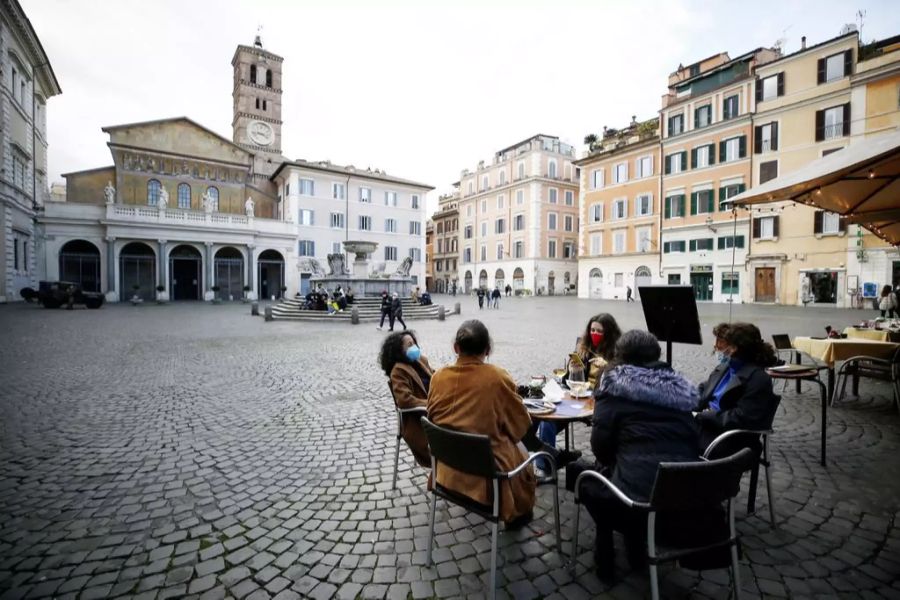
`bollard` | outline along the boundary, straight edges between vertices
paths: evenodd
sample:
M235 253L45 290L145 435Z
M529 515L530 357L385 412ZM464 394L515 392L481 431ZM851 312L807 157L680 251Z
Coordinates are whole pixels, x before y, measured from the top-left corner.
M359 312L357 307L353 307L351 311L351 323L355 325L360 323L359 316Z
M258 301L253 301L251 304L251 315L254 316L259 316L259 305Z
M461 304L457 302L454 306L454 314L460 315L461 313Z
M444 321L446 317L446 311L444 306L439 304L438 309L438 320L440 321Z
M273 319L272 310L272 306L270 305L266 305L264 311L264 315L265 321L272 321Z

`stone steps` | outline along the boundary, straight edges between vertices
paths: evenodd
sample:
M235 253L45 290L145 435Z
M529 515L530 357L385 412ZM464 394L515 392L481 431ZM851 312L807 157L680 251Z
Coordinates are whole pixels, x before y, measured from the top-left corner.
M380 298L357 298L355 302L342 312L330 314L326 311L311 311L300 308L305 299L299 298L288 298L272 306L272 318L277 320L314 321L330 320L335 321L350 321L353 308L357 309L360 322L379 322L381 317L380 304ZM404 320L415 320L438 319L439 305L435 304L424 306L413 303L411 299L402 299Z

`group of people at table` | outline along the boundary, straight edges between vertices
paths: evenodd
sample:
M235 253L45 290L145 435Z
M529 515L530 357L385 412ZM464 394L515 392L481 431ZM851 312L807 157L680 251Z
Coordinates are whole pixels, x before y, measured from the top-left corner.
M696 385L662 361L658 338L643 330L622 331L610 314L599 314L590 318L568 367L578 362L587 367L586 376L595 396L590 447L598 464L586 465L577 454L555 450L556 425L533 422L509 372L489 362L493 344L486 325L477 320L465 321L458 329L453 344L457 362L436 370L428 362L413 331L396 332L384 339L379 358L399 408L426 406L428 419L438 426L489 436L498 468L507 472L526 460L528 451L549 450L559 467L603 469L614 484L634 500L647 501L660 462L695 461L716 436L727 429L770 429L780 399L765 369L778 362L774 349L763 340L757 326L747 323L719 324L714 331L718 362L705 382ZM646 519L627 508L604 487L587 482L580 495L597 525L595 552L597 573L604 581L611 582L614 572L613 529L623 532L628 559L634 569L645 564ZM536 474L530 469L525 475L500 484L501 517L507 529L519 528L530 522L535 501ZM487 505L492 501L483 479L437 464L436 481L445 488ZM403 427L404 438L419 464L431 467L428 445L418 417L409 416Z

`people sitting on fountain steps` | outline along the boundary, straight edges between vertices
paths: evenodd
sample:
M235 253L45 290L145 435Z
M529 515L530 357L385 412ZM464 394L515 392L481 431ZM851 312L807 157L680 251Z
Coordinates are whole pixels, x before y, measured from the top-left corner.
M420 288L417 286L412 290L410 295L411 299L414 304L419 304L420 300Z
M779 363L773 347L764 341L757 326L749 323L731 323L722 331L720 326L716 328L724 342L720 345L724 360L714 368L707 381L699 385L699 400L696 418L701 427L701 442L704 448L725 430L740 429L765 430L771 428L780 399L773 391L772 381L765 369Z
M381 296L381 301L380 306L381 314L380 323L377 329L382 331L384 323L386 317L389 317L390 328L393 329L393 324L394 320L392 314L391 308L392 300L388 294L387 290L383 290Z
M348 288L346 292L346 300L348 305L353 304L355 299L355 297L352 289L353 288L348 286Z
M402 317L402 313L403 309L401 300L398 293L394 291L391 304L390 326L390 330L393 331L395 319L403 326L404 331L407 327Z
M379 357L379 363L390 380L397 407L401 409L427 406L427 397L434 371L420 349L414 332L408 330L390 334L384 340ZM420 414L408 414L403 417L403 437L417 461L421 466L430 468L430 454L426 438L420 422Z

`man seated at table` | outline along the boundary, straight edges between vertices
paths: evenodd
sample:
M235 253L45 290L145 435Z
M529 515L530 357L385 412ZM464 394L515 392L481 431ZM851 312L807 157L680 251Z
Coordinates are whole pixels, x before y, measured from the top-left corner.
M490 335L484 324L477 320L463 322L457 332L453 348L458 357L456 362L437 371L431 381L428 397L428 418L437 425L464 432L489 436L497 467L502 471L511 471L529 456L521 442L532 427L531 419L516 390L516 385L507 371L486 362L492 347ZM536 478L530 465L526 471L511 479L500 483L500 516L508 529L520 527L531 520L535 497ZM490 506L489 487L483 478L462 473L439 463L437 471L437 482L443 487Z
M732 323L721 333L722 343L717 340L717 348L727 360L717 365L705 383L699 385L700 398L696 418L701 427L701 444L704 449L723 431L734 429L765 430L771 428L780 397L773 392L772 379L764 370L779 363L773 347L764 341L757 326L749 323Z

